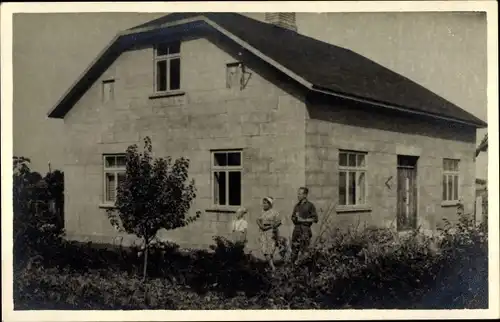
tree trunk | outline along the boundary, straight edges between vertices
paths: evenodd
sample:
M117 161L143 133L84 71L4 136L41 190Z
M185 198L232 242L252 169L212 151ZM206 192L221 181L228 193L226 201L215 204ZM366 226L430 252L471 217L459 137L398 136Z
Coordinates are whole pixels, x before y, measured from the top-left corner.
M143 281L147 280L146 279L147 273L148 255L149 247L149 243L147 242L145 243L144 256L143 274Z

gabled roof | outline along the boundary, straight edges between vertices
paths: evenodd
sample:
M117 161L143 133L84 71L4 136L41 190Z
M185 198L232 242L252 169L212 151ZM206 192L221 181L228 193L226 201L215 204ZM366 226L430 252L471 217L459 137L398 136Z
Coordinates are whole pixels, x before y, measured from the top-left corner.
M485 122L411 80L384 67L367 58L347 49L317 40L286 29L252 19L243 15L232 13L173 13L130 29L119 34L84 75L68 92L61 101L50 113L49 117L63 117L81 95L81 90L90 85L97 78L91 74L103 68L135 41L142 41L152 32L160 30L181 29L185 32L190 28L181 28L183 22L198 21L213 28L308 88L315 91L412 113L421 114L480 127L486 126Z

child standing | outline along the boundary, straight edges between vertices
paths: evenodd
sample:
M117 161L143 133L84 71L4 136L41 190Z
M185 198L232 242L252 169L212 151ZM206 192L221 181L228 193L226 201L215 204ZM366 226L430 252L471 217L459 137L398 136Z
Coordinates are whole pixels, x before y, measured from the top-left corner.
M237 244L241 244L243 245L246 243L247 239L247 235L248 223L245 219L245 214L246 216L247 212L246 208L242 207L236 211L236 219L232 221L231 229L232 239L233 243Z

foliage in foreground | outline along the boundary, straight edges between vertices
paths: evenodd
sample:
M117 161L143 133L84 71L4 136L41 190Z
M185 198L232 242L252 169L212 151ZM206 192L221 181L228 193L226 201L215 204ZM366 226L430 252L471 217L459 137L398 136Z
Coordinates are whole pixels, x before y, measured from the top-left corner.
M487 247L487 235L482 227L476 227L464 216L458 224L446 226L438 239L416 232L404 238L400 238L385 230L366 230L362 232L337 232L333 241L320 243L295 269L282 264L274 276L270 275L264 263L246 254L223 238L216 238L212 251L181 250L173 244L157 244L151 252L151 279L140 284L140 261L134 249L120 250L98 249L73 243L52 262L48 261L33 269L20 272L15 280L16 308L89 309L223 309L233 308L246 309L274 309L408 308L421 309L486 308L488 304Z
M13 157L13 229L14 259L15 269L19 269L24 266L29 265L30 261L39 256L44 250L60 243L63 232L64 179L64 173L58 170L49 172L44 176L37 172L33 172L30 168L30 159L23 157ZM53 201L55 207L52 210L50 206Z
M41 175L30 172L26 158L14 158L14 299L15 309L273 309L407 308L423 309L436 308L449 309L472 308L486 308L488 304L488 238L486 226L477 226L464 214L456 224L447 223L438 237L429 237L417 231L403 239L387 230L338 231L316 245L296 268L281 264L275 276L271 276L263 262L247 254L224 238L216 237L211 251L197 250L181 250L177 245L159 242L151 246L149 280L141 281L142 258L139 249L116 248L62 241L55 214L48 210L46 201L59 193L57 180L41 180Z

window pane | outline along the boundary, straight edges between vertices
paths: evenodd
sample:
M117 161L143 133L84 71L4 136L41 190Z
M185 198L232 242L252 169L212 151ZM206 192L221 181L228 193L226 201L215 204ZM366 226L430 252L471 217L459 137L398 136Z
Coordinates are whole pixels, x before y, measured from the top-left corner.
M237 171L239 172L229 172L229 187L228 185L229 193L229 205L233 206L237 206L241 205L241 172Z
M168 44L161 44L156 47L156 55L159 56L167 55L168 53Z
M349 172L348 185L349 185L348 189L348 203L349 205L353 205L355 204L356 186L356 179L355 177L356 173L354 172Z
M354 154L348 154L348 166L353 167L357 166L356 165L356 155Z
M214 153L214 165L217 166L227 166L228 162L227 161L227 153L221 152L219 153Z
M454 160L453 163L453 170L455 171L459 171L459 162L458 160Z
M444 171L449 171L449 163L447 159L444 159L443 162L443 167Z
M453 177L454 176L451 175L447 176L447 178L448 182L447 183L448 192L448 196L449 200L453 200Z
M365 204L365 195L366 191L365 172L358 172L358 176L356 194L356 204Z
M106 201L110 201L113 202L115 201L115 197L116 185L115 175L111 173L106 173L106 192L105 190L106 196Z
M458 196L458 191L459 183L458 181L459 177L455 175L454 178L454 183L453 187L454 193L454 200L458 200L459 199Z
M346 205L346 182L347 178L346 176L346 172L339 172L339 204L342 205Z
M214 204L219 205L226 205L226 172L215 172L214 175Z
M240 166L241 164L241 153L237 152L232 152L234 153L228 153L228 165L231 166Z
M167 89L167 62L165 61L161 61L157 62L157 71L156 69L157 75L157 86L156 90L159 91L166 91Z
M365 165L365 155L363 154L358 154L357 157L357 166L360 167L364 167Z
M105 159L105 166L109 168L110 167L115 167L116 165L116 160L115 156L106 156Z
M443 200L446 201L447 199L447 180L446 175L443 175L443 181L442 185L443 193Z
M345 153L340 153L339 156L339 165L342 166L347 166L347 154Z
M124 156L117 156L116 158L116 162L118 167L124 167L126 164L126 157Z
M180 89L180 60L181 59L178 58L170 60L170 90L175 90Z
M169 54L176 54L180 53L180 42L169 43Z

